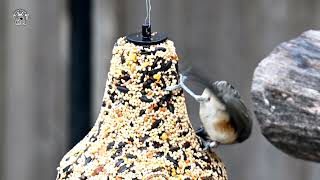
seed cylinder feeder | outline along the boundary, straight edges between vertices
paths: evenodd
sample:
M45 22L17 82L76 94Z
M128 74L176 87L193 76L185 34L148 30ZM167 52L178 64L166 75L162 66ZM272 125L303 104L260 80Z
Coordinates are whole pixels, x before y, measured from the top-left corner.
M228 180L225 166L213 151L204 151L187 115L185 99L182 88L171 91L166 90L166 87L178 84L179 79L178 66L179 60L173 42L162 33L151 33L151 25L143 25L142 32L118 39L113 49L110 69L108 75L101 109L95 124L89 133L63 157L58 168L57 180L70 179L181 179L187 180L198 179Z

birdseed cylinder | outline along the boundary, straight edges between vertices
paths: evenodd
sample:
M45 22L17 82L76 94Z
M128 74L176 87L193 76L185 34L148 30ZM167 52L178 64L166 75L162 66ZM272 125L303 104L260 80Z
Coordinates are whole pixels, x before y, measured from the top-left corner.
M227 180L227 174L224 165L215 153L203 150L188 117L183 90L179 89L172 91L164 90L168 86L176 85L179 79L178 68L178 59L173 42L168 40L158 45L138 46L128 42L125 37L117 40L113 49L110 70L107 77L106 86L100 113L94 126L84 138L63 157L58 168L57 180L68 179L156 179L180 179L184 180L199 179Z

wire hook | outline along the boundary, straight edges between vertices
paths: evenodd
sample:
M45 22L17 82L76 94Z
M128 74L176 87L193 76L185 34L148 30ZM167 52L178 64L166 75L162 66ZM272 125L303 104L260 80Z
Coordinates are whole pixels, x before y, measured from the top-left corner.
M146 3L146 13L145 24L149 25L150 28L151 25L151 8L152 10L151 4L151 0L147 0L145 1Z
M141 32L132 34L127 36L127 39L128 41L138 45L150 45L159 44L167 40L167 36L163 33L156 33L152 34L151 25L151 8L152 10L151 4L151 0L147 0L145 1L146 9L146 17L143 25L142 26Z

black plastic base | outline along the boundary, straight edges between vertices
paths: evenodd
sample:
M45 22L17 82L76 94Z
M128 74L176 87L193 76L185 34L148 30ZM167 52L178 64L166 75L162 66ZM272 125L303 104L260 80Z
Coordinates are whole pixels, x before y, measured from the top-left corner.
M142 36L142 33L137 33L129 35L126 37L128 41L137 45L152 45L159 44L167 40L167 36L163 33L154 33L156 34L150 37L151 38L146 38Z

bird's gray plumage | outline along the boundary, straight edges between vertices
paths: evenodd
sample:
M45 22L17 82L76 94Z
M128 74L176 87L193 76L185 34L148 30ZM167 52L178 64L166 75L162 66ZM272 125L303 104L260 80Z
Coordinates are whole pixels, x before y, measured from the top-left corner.
M237 142L242 142L248 138L250 136L252 128L252 120L249 114L249 112L245 105L243 103L241 99L241 97L239 93L232 85L225 81L217 81L213 83L210 89L211 89L217 98L224 104L225 104L227 112L229 112L230 116L230 120L238 135L237 140Z

